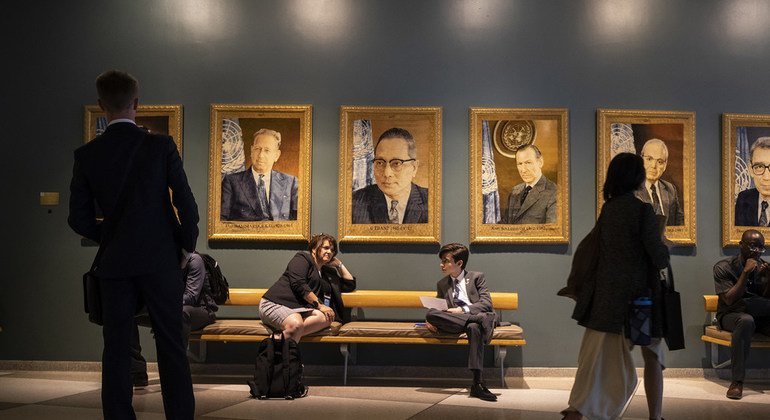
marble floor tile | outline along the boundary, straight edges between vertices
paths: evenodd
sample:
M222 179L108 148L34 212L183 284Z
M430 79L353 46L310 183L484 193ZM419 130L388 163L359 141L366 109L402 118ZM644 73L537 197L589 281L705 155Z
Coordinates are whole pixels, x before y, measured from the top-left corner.
M103 418L101 409L74 407L67 407L30 404L6 410L0 411L0 417L4 420L59 420L66 419L89 420L99 420ZM156 413L137 413L137 420L163 420L166 418L162 414Z
M546 412L508 409L472 406L465 406L441 405L430 406L431 407L409 418L411 420L429 420L433 419L450 420L473 420L477 419L488 420L534 420L547 419L552 420L560 418L559 412ZM496 403L487 403L493 405Z
M471 407L538 411L556 413L566 408L569 397L569 390L535 389L490 389L490 391L498 396L498 402L491 402L469 397L469 391L465 390L440 402L439 405L445 405Z
M24 403L29 404L84 392L100 389L100 384L91 382L74 382L44 379L37 379L19 378L4 376L0 378L0 402Z
M220 417L238 419L271 418L286 418L289 414L293 418L319 418L342 420L359 420L363 418L368 420L387 419L407 419L428 408L431 404L404 402L395 403L386 401L379 401L345 398L335 398L316 396L309 396L304 398L289 401L283 400L259 400L253 399L206 415L201 418Z

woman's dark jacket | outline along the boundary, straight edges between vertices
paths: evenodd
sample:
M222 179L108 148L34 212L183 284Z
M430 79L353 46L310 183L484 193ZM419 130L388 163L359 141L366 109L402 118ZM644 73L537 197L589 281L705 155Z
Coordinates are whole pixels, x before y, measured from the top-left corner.
M586 316L579 320L579 325L599 331L621 334L623 330L631 301L640 296L653 296L652 336L659 338L662 334L662 326L660 297L659 270L667 267L669 260L668 248L662 241L652 205L641 201L629 193L609 199L603 206L600 218L597 223L599 228L599 256L592 296L590 303L580 301L588 298L582 294L576 305L588 305L589 309Z
M352 292L356 287L356 280L343 280L335 267L322 266L320 273L314 263L311 253L307 251L300 251L289 262L284 273L274 285L270 287L263 297L275 303L294 309L304 307L310 308L312 306L303 299L309 292L313 292L323 302L323 290L330 290L331 307L335 312L336 320L342 322L349 321L350 311L345 309L342 299L341 293Z

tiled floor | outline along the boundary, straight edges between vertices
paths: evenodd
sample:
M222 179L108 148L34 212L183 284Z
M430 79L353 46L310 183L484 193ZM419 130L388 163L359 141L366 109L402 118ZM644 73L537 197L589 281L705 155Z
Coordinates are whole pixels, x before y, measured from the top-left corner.
M491 388L499 397L498 403L491 403L469 398L467 390L453 380L366 379L356 378L347 386L338 386L336 380L307 377L311 392L308 397L292 401L277 400L261 401L249 398L244 376L195 375L196 414L203 419L307 418L372 420L379 419L558 419L560 410L565 407L573 378L555 377L511 378L507 389ZM0 373L0 419L101 419L99 372L60 372L12 371ZM724 398L728 381L709 378L665 378L664 416L669 419L770 419L770 382L763 380L750 381L746 385L743 399L738 402ZM164 419L157 373L150 373L150 387L135 392L134 405L139 419ZM647 413L643 387L639 386L625 415L624 419L646 419Z

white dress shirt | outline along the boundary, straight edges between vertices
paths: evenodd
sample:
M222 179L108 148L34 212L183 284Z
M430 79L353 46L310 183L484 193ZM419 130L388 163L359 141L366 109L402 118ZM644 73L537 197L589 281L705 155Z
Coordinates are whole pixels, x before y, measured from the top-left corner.
M458 299L464 303L465 305L461 307L463 311L467 313L470 311L469 306L471 303L467 293L467 280L466 276L467 272L463 269L457 278L451 277L452 281L452 297L454 297L455 284L459 283L459 292Z

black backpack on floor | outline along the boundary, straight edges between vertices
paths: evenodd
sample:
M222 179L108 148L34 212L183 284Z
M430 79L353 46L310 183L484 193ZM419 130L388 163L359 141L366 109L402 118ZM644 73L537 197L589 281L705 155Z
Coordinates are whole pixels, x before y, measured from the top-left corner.
M258 399L281 398L289 400L306 396L309 389L303 383L303 368L300 351L296 342L291 339L286 339L281 333L281 338L277 339L272 336L265 339L259 344L255 367L254 379L247 382L250 388L250 395Z

